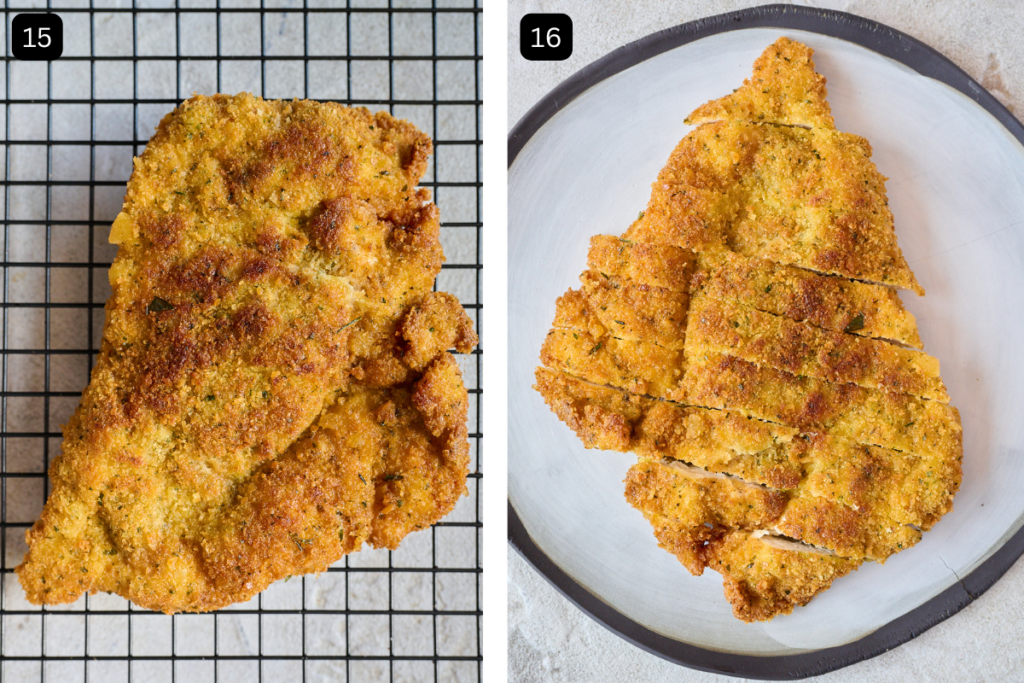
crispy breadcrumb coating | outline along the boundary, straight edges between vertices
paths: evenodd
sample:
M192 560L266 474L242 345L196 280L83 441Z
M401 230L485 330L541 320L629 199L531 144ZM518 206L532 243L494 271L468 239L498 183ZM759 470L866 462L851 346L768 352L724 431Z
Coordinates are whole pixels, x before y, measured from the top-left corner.
M722 120L741 120L797 126L833 128L834 123L827 100L826 79L816 72L812 57L813 50L798 42L782 37L766 49L753 64L753 75L731 94L700 106L684 120L690 126Z
M727 254L714 270L714 278L710 277L710 268L694 279L694 290L703 292L711 298L733 300L764 312L807 323L828 330L893 341L919 349L923 348L914 316L906 310L894 288L818 274L814 272L761 259L747 259L735 254Z
M882 176L872 163L868 141L836 130L825 97L825 79L814 71L810 48L781 37L755 63L753 76L731 95L699 107L687 121L702 124L680 142L654 184L649 204L623 236L594 236L580 287L558 298L553 328L543 343L535 388L587 447L635 453L640 460L626 475L626 499L650 521L657 541L695 575L710 567L722 574L726 596L737 618L755 622L790 612L866 561L881 561L913 545L950 509L962 477L962 426L940 377L938 360L924 353L916 322L900 301L896 286L923 294L897 243Z
M428 526L452 509L464 489L467 470L466 392L448 346L467 352L477 340L464 313L451 296L430 291L442 262L437 208L416 184L425 170L432 142L411 125L385 114L308 101L272 102L245 95L192 98L164 118L136 165L110 239L120 247L109 274L112 287L100 353L80 405L64 429L62 452L50 466L52 492L40 518L27 534L29 551L17 571L30 602L49 604L72 602L84 592L113 591L144 607L164 611L205 611L248 599L279 578L320 570L366 543L393 548L410 531ZM437 319L438 331L423 331L424 321Z
M772 543L772 536L755 537L752 533L740 530L731 532L710 543L704 553L708 567L722 574L725 594L732 606L734 615L744 621L767 621L778 615L791 613L795 607L805 605L818 593L829 588L835 580L858 568L863 561L836 557L826 553L814 552L813 548L790 543Z
M682 139L652 187L651 199L641 219L623 235L633 241L669 244L715 255L732 252L831 274L924 292L907 265L897 242L882 176L871 161L871 144L857 136L823 128L809 129L735 121L704 124Z
M819 328L735 303L702 294L694 299L689 311L687 344L690 348L728 354L754 363L836 383L850 383L873 389L906 394L947 403L949 398L939 374L939 360L921 351L901 348L886 342Z

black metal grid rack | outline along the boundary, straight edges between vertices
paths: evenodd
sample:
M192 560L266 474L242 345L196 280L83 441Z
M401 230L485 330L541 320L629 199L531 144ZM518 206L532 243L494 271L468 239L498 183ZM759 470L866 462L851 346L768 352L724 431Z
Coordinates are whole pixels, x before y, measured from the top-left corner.
M17 62L7 45L3 78L2 306L0 314L0 677L4 681L339 681L392 680L479 681L481 666L481 350L459 359L470 395L471 492L442 523L408 537L398 551L369 550L347 557L322 575L279 582L250 602L206 615L158 615L110 595L87 596L68 606L41 608L28 604L13 572L25 550L24 533L39 513L48 492L47 467L60 447L60 425L70 416L87 381L102 333L103 305L109 293L106 272L115 252L105 238L119 208L134 155L140 154L158 120L191 93L251 91L269 98L307 97L383 109L413 121L435 139L435 155L423 185L432 188L441 213L446 262L436 286L458 295L481 331L481 0L106 0L4 0L5 33L18 12L55 10L64 20L64 57L54 62Z

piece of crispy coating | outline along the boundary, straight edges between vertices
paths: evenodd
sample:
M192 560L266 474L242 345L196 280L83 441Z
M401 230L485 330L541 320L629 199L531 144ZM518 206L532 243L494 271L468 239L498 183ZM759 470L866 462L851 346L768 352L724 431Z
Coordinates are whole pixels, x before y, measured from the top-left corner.
M618 237L607 235L596 235L591 238L588 256L588 268L605 276L622 278L628 281L684 292L688 292L697 257L692 251L662 244L637 243Z
M586 447L624 452L629 451L653 460L672 459L694 464L710 472L731 474L749 481L780 489L795 488L803 477L803 467L783 446L797 434L797 430L725 411L683 406L634 395L622 390L598 385L540 366L535 373L537 382L534 386L554 413L576 433Z
M587 332L597 338L612 336L621 340L653 343L669 349L681 350L686 342L684 334L689 297L686 293L602 275L588 270L581 275L582 287L578 290L570 289L556 301L556 310L553 327Z
M827 100L826 79L815 71L811 48L785 37L781 37L754 61L752 76L744 81L743 85L731 94L700 106L685 119L686 124L695 125L722 120L739 120L797 126L835 128Z
M781 614L789 614L797 606L806 605L814 596L830 587L835 580L858 568L862 562L816 552L811 548L802 548L796 544L773 543L771 537L757 535L745 530L735 530L710 542L704 552L707 566L723 575L725 596L732 606L734 615L745 622L765 621Z
M924 294L898 247L883 178L872 162L869 142L857 136L826 129L807 129L732 121L702 125L681 140L653 185L651 197L642 217L623 235L629 240L673 245L714 255L730 251L829 274L905 288Z
M921 538L921 530L912 526L898 523L886 514L884 509L867 508L855 509L832 500L801 491L790 499L783 517L778 521L776 529L783 534L811 545L832 550L840 557L883 562L892 554L916 544Z
M807 431L827 430L834 436L856 442L920 454L948 457L962 452L962 430L958 411L950 405L896 393L869 390L852 384L835 384L764 367L727 355L709 353L702 356L689 356L683 382L687 403L717 408L725 408Z
M644 414L644 408L653 402L649 399L616 389L593 384L544 367L538 367L535 371L536 383L534 387L542 396L551 410L574 431L587 448L626 452L632 448L634 427Z
M325 410L310 433L280 457L254 473L242 487L231 505L209 521L200 537L204 574L210 579L206 594L193 595L203 611L253 596L274 581L289 575L323 570L341 556L359 549L363 543L394 549L409 532L425 528L450 511L464 492L469 459L466 437L466 394L456 362L450 354L441 354L412 386L383 389L356 388Z
M822 433L805 435L790 444L793 458L805 463L807 472L803 490L815 496L832 500L857 510L867 510L891 520L893 525L913 525L927 532L941 517L952 509L952 500L958 490L962 476L962 466L959 452L925 455L859 444Z
M452 347L461 353L469 353L477 344L479 340L470 322L457 298L450 294L442 292L435 292L427 296L420 302L411 307L401 326L400 334L406 344L403 360L413 370L421 370L439 354Z
M432 405L439 400L456 412L466 393L430 337L400 338L401 325L411 306L431 307L431 288L442 262L437 209L416 183L425 170L431 141L411 125L383 113L307 101L271 102L244 95L191 98L164 119L136 165L110 239L121 247L109 273L112 287L100 353L79 407L64 428L62 451L50 466L53 491L39 519L27 534L29 550L17 572L30 602L51 604L73 601L84 592L114 591L144 607L170 612L208 610L248 598L278 577L320 569L369 540L391 546L408 530L431 523L450 509L465 477L464 432L433 429L445 419ZM374 470L389 466L372 434L375 414L388 400L399 409L393 460L417 481L433 466L441 483L433 510L418 504L397 515L388 506L395 483L374 480ZM405 355L428 362L402 363Z
M779 489L793 489L799 485L803 476L803 467L786 446L798 434L796 429L766 422L728 411L693 407L684 407L665 402L655 402L645 411L634 432L635 437L632 450L642 457L661 459L668 458L692 464L711 472L733 475L746 481Z
M746 258L730 253L707 267L695 281L695 288L716 299L729 299L765 312L808 323L827 330L842 331L860 336L890 340L919 349L923 348L914 316L906 310L896 291L890 287L823 275L799 268L756 258Z
M569 289L560 297L556 301L555 317L552 323L552 328L585 332L595 338L601 338L611 335L611 332L593 310L587 295L583 290Z
M581 274L582 290L586 298L586 303L591 312L612 335L620 339L649 342L671 349L681 349L685 341L685 331L689 297L688 293L618 278L589 270Z
M621 388L636 394L671 399L681 399L684 390L678 385L683 375L683 350L666 349L653 343L621 340L609 335L597 336L588 331L556 328L550 331L541 350L541 361L545 365L596 384Z
M758 529L775 522L784 510L787 498L783 493L719 476L708 475L700 470L677 463L669 464L652 460L642 460L629 469L625 482L625 497L632 506L642 512L652 525L661 546L678 557L682 564L695 575L700 575L706 565L705 544L731 528Z
M906 394L947 403L949 398L939 373L939 360L921 351L901 348L887 342L821 329L805 323L793 321L729 301L709 296L705 293L695 297L689 312L687 331L687 347L700 351L726 354L768 367L837 383L854 383L866 388Z

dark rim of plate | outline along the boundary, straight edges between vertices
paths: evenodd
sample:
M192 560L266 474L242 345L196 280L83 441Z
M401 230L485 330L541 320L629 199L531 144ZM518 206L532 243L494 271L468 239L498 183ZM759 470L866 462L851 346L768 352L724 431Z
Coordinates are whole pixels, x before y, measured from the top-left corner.
M801 654L776 656L754 656L709 650L663 636L633 621L578 584L534 543L509 500L508 507L508 537L510 544L563 595L600 624L638 647L670 661L703 671L773 680L788 680L820 675L874 657L908 641L960 611L992 586L1024 552L1024 527L1018 529L989 559L943 592L857 641ZM508 162L509 168L530 138L553 116L589 88L611 76L655 56L685 44L720 33L751 28L776 28L808 31L852 42L906 65L922 75L950 85L987 110L1024 146L1024 126L991 94L941 53L912 37L877 22L839 11L776 4L746 9L693 21L655 33L619 48L580 70L544 97L516 125L508 136Z

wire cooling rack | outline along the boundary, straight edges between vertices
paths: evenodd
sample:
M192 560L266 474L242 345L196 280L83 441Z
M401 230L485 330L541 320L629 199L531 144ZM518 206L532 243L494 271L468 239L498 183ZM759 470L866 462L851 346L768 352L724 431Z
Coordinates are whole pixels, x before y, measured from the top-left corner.
M46 468L60 449L60 428L75 408L97 353L109 289L106 272L117 250L106 242L110 224L119 210L133 162L162 116L193 93L250 91L268 98L305 97L387 110L432 134L436 152L423 184L433 189L442 217L442 240L447 258L436 287L457 294L480 330L481 256L481 0L395 0L324 2L310 0L169 0L133 3L95 0L4 1L5 34L19 11L53 9L63 18L64 56L55 62L15 62L7 45L3 82L3 233L0 386L0 677L5 682L143 681L479 681L481 662L480 350L458 359L470 394L471 470L468 495L442 523L408 537L398 551L368 550L347 557L323 574L279 582L249 602L204 615L163 615L143 610L114 595L87 596L70 605L42 609L27 603L13 570L25 553L24 533L40 513L48 491Z

